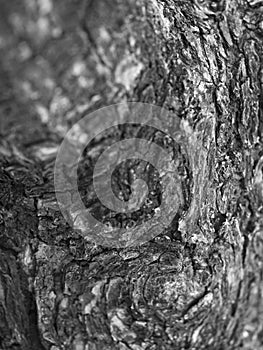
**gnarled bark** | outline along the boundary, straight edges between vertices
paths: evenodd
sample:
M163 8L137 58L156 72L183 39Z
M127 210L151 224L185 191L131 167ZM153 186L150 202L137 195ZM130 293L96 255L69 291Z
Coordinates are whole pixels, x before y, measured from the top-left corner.
M2 0L0 28L1 72L0 131L1 135L0 204L0 349L77 349L258 349L262 348L262 303L261 298L262 276L262 96L262 67L263 7L260 1L177 1L167 0L15 1L7 2ZM84 116L100 107L125 101L144 102L164 107L181 120L181 126L191 142L186 145L183 168L185 175L183 183L184 206L164 233L144 245L135 248L111 249L92 244L69 226L60 212L55 195L53 172L57 149L70 127ZM95 162L92 155L80 164L80 186L88 186L83 195L90 207L95 206L90 188L90 166ZM92 147L101 151L120 134L113 132ZM125 166L119 174L125 176Z

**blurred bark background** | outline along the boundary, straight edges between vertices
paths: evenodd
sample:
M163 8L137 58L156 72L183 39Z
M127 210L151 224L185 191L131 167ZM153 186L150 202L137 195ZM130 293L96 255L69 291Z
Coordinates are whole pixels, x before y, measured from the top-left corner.
M196 1L158 0L0 0L0 184L0 348L8 350L53 349L85 350L118 349L150 350L159 349L263 349L262 258L263 254L262 231L263 186L262 179L263 153L262 145L263 131L262 49L263 29L263 2L255 0ZM133 249L108 249L86 242L84 238L70 228L59 211L54 192L53 169L57 150L66 132L77 121L90 112L107 105L126 101L146 102L167 108L179 117L193 141L191 174L186 164L185 206L166 232L144 245Z

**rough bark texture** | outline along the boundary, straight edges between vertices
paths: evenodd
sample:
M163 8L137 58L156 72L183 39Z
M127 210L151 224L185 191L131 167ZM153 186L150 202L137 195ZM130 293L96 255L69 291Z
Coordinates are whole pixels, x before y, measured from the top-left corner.
M263 113L262 66L263 2L255 0L198 1L154 0L27 0L8 1L0 0L0 93L0 183L0 348L8 350L50 349L54 350L149 349L263 349L262 258L263 254L262 227L263 184L262 179L263 153L262 149ZM57 148L71 125L90 112L100 107L124 101L141 101L163 106L180 118L192 142L184 167L184 207L167 231L147 244L133 249L108 249L86 242L82 236L70 228L59 211L54 193L53 170ZM92 157L81 164L83 180L88 181ZM113 133L95 145L97 152L115 138ZM96 205L87 197L90 207Z

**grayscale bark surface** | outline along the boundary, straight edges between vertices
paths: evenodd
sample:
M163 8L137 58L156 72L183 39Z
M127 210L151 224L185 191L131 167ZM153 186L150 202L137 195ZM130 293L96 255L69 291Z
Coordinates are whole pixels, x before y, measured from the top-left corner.
M263 73L262 68L263 2L255 0L196 1L158 0L16 0L8 1L0 0L0 7L0 318L0 350L99 350L114 349L129 350L190 349L207 350L234 349L255 350L263 348L262 258L263 254L262 231L263 185L262 181L263 151ZM107 249L88 242L68 225L59 210L54 191L53 170L57 149L70 127L84 116L101 107L125 101L146 102L165 107L181 119L185 129L192 141L183 168L185 175L183 184L184 204L170 227L161 235L138 248ZM96 207L90 187L92 156L80 165L87 205ZM99 152L118 136L113 132L93 146Z

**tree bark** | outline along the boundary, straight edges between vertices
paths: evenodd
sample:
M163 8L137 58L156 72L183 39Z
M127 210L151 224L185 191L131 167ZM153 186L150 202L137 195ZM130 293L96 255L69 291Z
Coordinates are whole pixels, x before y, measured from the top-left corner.
M223 1L129 0L5 1L1 0L0 43L1 57L0 78L0 163L0 348L4 350L67 349L73 350L118 349L150 350L159 349L259 349L263 348L262 307L262 214L263 196L262 167L263 109L262 70L263 6L260 1L230 0ZM101 107L127 101L150 103L165 108L181 120L181 126L191 142L185 145L183 193L184 203L169 228L151 241L135 248L106 248L87 241L82 235L72 229L61 214L56 200L53 176L56 154L66 132L80 119ZM94 161L92 155L80 164L80 185L88 188L83 193L87 206L96 208L90 188L90 168ZM102 151L110 141L116 140L119 134L113 132L88 148Z

